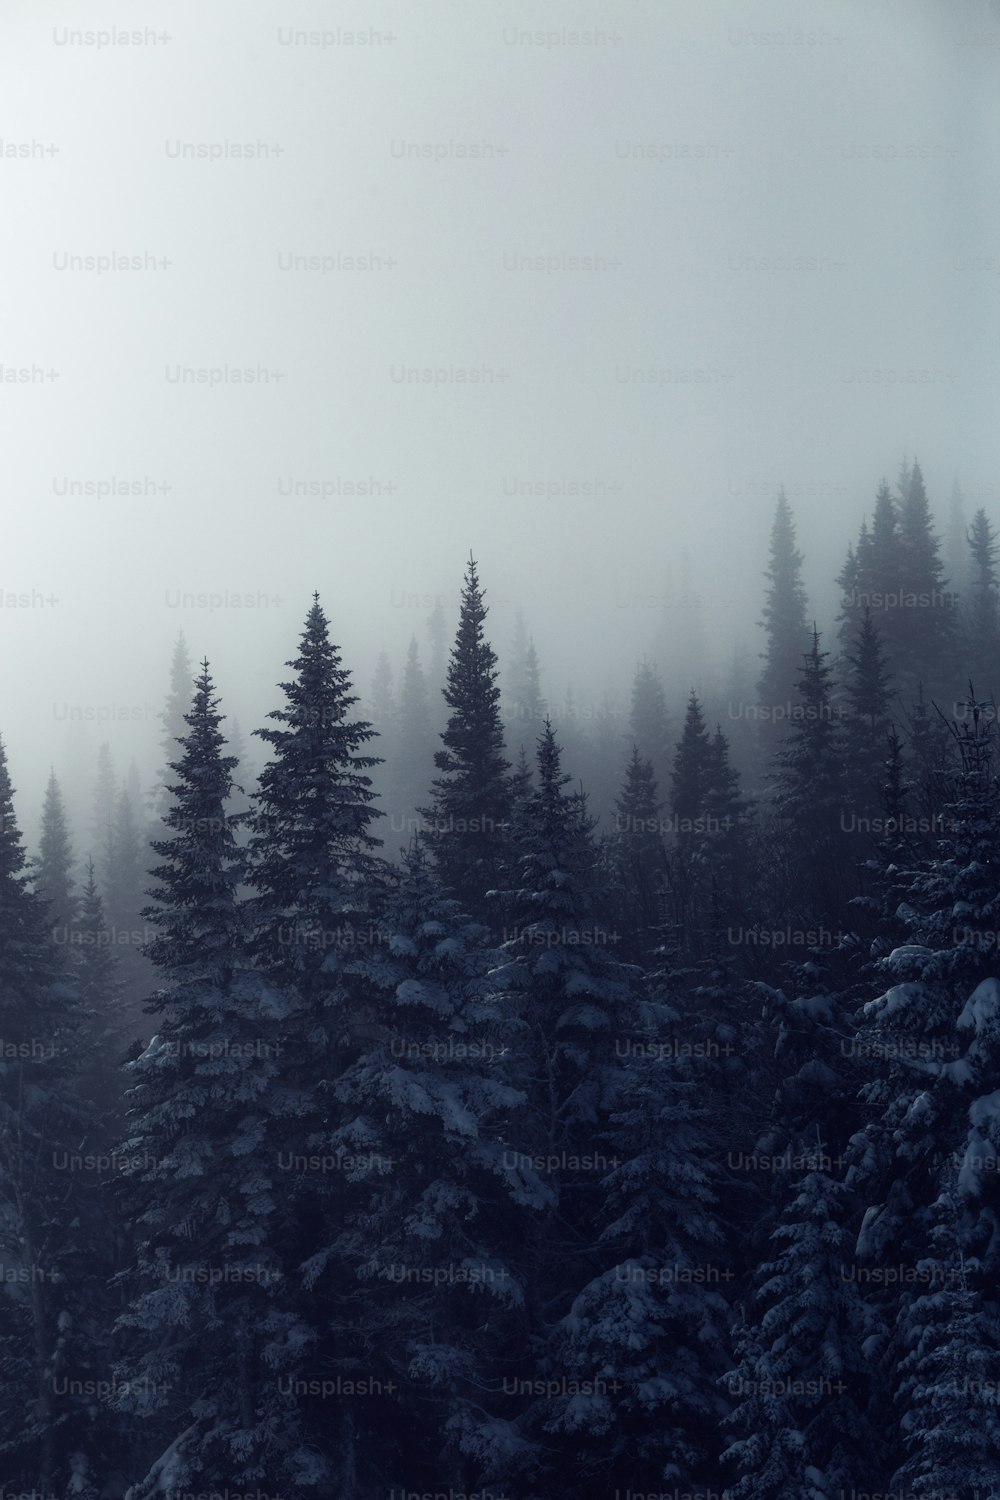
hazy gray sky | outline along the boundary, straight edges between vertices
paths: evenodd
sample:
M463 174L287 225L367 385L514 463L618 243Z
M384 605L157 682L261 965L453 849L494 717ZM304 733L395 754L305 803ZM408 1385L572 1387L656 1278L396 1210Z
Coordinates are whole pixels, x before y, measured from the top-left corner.
M816 609L829 615L835 572L880 479L916 450L939 515L957 477L969 503L1000 514L997 335L1000 241L996 180L1000 126L1000 7L985 0L866 0L753 4L634 0L615 5L194 0L114 5L7 0L0 15L3 529L0 723L23 804L35 807L50 760L64 777L104 730L70 731L65 705L132 711L112 733L120 756L148 754L177 629L210 660L225 700L250 727L269 706L315 587L362 688L383 643L398 661L428 610L408 596L443 595L451 618L470 546L494 600L495 644L507 647L516 603L523 604L554 700L569 679L598 688L648 645L656 611L627 601L658 594L686 547L721 650L739 633L753 647L775 490L783 482L794 505ZM144 493L114 497L64 493L71 482L133 481ZM184 606L184 594L253 598L251 608ZM141 268L93 270L83 257L137 257ZM316 480L318 496L281 492ZM343 493L374 480L381 494ZM235 384L233 369L269 378Z

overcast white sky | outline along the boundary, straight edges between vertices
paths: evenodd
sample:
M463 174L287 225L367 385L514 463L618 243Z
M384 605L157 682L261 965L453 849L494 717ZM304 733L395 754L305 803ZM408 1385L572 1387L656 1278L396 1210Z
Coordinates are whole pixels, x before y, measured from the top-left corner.
M795 508L817 611L830 613L835 572L881 477L915 450L942 513L953 482L1000 517L998 382L1000 7L985 0L866 0L753 4L634 0L614 5L193 0L115 5L6 0L0 18L0 364L5 504L0 574L0 724L23 801L34 807L50 760L65 777L104 732L71 733L64 705L136 709L137 723L114 730L119 757L147 753L177 629L210 658L222 693L249 728L269 706L315 587L363 688L383 643L398 660L428 611L407 596L443 594L451 617L469 547L479 556L502 649L520 601L539 646L548 692L561 700L568 677L595 691L646 647L656 620L622 599L658 593L686 547L721 650L754 634L775 491L783 482ZM177 370L227 367L282 373L262 384L180 384ZM115 498L60 493L70 481L141 481L154 492ZM291 481L318 481L334 492L363 479L382 486L374 497L282 495ZM253 608L182 607L179 596L230 592L259 600ZM96 271L71 266L81 256L140 256L146 269ZM209 159L228 143L264 143L267 157ZM328 270L292 269L295 257L327 257ZM138 45L96 36L126 29ZM406 373L442 371L429 385Z

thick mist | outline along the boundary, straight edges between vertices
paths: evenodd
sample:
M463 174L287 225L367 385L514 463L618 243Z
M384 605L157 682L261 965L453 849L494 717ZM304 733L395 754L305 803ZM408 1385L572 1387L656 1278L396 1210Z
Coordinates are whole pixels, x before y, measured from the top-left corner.
M172 644L182 630L194 657L209 656L224 704L248 733L271 706L316 588L363 697L383 647L399 673L412 631L426 656L426 601L440 597L451 633L469 549L480 562L494 644L504 661L519 605L537 644L548 702L627 700L627 672L668 633L686 559L709 659L722 674L737 640L755 654L769 524L781 484L794 508L811 607L823 629L836 612L834 576L883 475L917 453L940 531L955 480L972 510L997 507L995 327L1000 239L988 168L997 148L1000 17L987 3L545 6L380 5L376 8L222 3L39 7L14 0L1 19L5 309L1 358L6 497L1 722L26 825L31 828L51 763L78 814L101 738L152 777Z

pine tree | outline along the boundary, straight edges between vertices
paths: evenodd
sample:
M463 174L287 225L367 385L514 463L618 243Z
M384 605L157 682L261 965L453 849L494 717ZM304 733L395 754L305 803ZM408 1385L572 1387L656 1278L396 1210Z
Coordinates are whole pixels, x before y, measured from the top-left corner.
M631 962L642 962L650 956L663 915L666 862L662 808L651 763L640 755L638 746L634 744L617 803L613 831L606 843L605 855L610 877L617 888L616 922L623 934L622 954Z
M806 654L786 737L776 757L775 804L785 835L791 913L800 919L840 916L849 891L849 865L844 836L845 789L841 726L834 713L831 698L832 672L827 664L829 653L819 650L819 632L813 627L811 648Z
M967 539L971 558L969 567L970 583L964 616L965 634L964 649L968 672L981 701L994 696L1000 681L1000 609L996 563L998 547L996 530L989 521L984 510L980 508L975 514Z
M871 540L866 562L860 562L861 574L859 581L864 591L875 591L882 600L898 588L902 545L901 541L899 508L887 483L883 478L877 490L871 530Z
M711 747L700 701L692 688L688 701L684 727L675 752L671 789L671 808L678 828L695 821L702 815L710 783Z
M635 1000L631 985L637 974L612 955L620 935L600 926L600 893L594 886L595 852L579 797L569 792L558 745L549 721L538 744L536 788L528 802L518 884L499 895L506 922L499 961L488 977L489 996L485 1015L511 1039L499 1076L525 1094L525 1104L510 1116L505 1134L510 1160L532 1185L534 1213L511 1249L515 1274L526 1288L523 1329L512 1345L500 1351L508 1363L507 1401L493 1414L542 1445L547 1409L531 1398L530 1380L544 1373L531 1349L543 1349L574 1296L598 1266L591 1249L593 1215L600 1213L600 1173L616 1165L613 1152L601 1153L608 1139L608 1118L602 1102L611 1077L613 1039L622 1032ZM481 1483L527 1483L515 1464L513 1470L484 1472Z
M768 589L764 606L762 623L767 633L767 645L763 657L765 664L758 685L758 695L761 708L766 711L761 717L763 743L770 754L777 743L774 728L776 712L793 701L800 674L801 659L808 646L805 591L801 580L802 556L796 547L795 527L789 503L783 489L779 494L771 535L769 564L766 574Z
M869 1329L856 1284L843 1275L850 1256L849 1212L843 1188L830 1176L830 1160L820 1145L811 1170L797 1183L773 1236L776 1257L759 1269L754 1299L755 1308L740 1332L738 1366L725 1378L729 1393L739 1398L729 1424L739 1433L723 1455L737 1473L731 1500L833 1500L852 1489L877 1449L866 1413L868 1391L862 1346Z
M6 1482L48 1495L68 1480L68 1453L86 1438L92 1421L65 1378L78 1376L100 1351L88 1350L77 1334L87 1283L98 1260L97 1246L89 1240L88 1189L71 1170L70 1148L87 1135L87 1117L69 1088L80 1054L80 1026L73 988L66 980L50 937L46 903L31 890L27 860L15 812L5 750L0 742L0 1125L0 1258L5 1268L5 1295L0 1301L0 1464Z
M692 954L699 951L703 940L711 874L707 859L707 837L706 806L710 789L713 766L713 753L700 702L692 689L688 702L683 732L676 748L671 786L672 837L669 864L669 880L672 893L675 928L685 953Z
M288 1382L307 1382L300 1410L312 1443L334 1461L326 1471L335 1493L362 1500L353 1476L359 1453L350 1393L335 1402L310 1398L307 1383L350 1335L350 1310L340 1306L340 1288L347 1271L333 1248L354 1190L329 1143L343 1120L333 1096L334 1085L359 1054L380 959L376 920L384 877L375 855L379 842L371 828L378 815L368 773L379 761L365 750L374 733L368 722L351 717L356 700L338 647L331 642L325 615L315 595L289 681L281 684L287 705L269 714L274 726L255 731L274 751L259 777L250 843L250 946L257 968L281 994L282 1112L274 1127L268 1166L276 1150L281 1175L276 1192L290 1282L289 1305L308 1332L289 1353ZM329 1174L309 1169L313 1157L335 1163ZM308 1260L313 1268L308 1287L302 1269ZM359 1377L356 1361L349 1379Z
M997 852L1000 829L1000 784L993 768L993 719L971 700L967 717L952 726L953 756L941 828L927 852L918 849L908 869L891 864L886 871L894 946L879 942L873 971L881 992L861 1007L853 1047L869 1064L861 1096L867 1119L851 1141L849 1183L865 1207L856 1249L867 1302L886 1328L877 1355L880 1397L874 1419L892 1434L908 1478L919 1473L919 1419L893 1418L930 1393L930 1414L936 1423L940 1413L933 1389L943 1356L940 1325L923 1336L918 1327L969 1309L962 1298L950 1309L930 1301L918 1308L921 1274L887 1276L883 1267L919 1267L926 1260L981 1260L988 1271L977 1294L985 1332L998 1325L992 1286L997 1267L991 1180L986 1188L976 1162L986 1159L994 1105L997 986L993 954L1000 916ZM954 1226L950 1251L934 1250L943 1199L958 1185L969 1206ZM934 1441L938 1456L968 1445L958 1422L953 1445L938 1431ZM976 1052L983 1043L990 1061L983 1075ZM948 1163L963 1167L957 1184L951 1181ZM971 1350L968 1361L974 1370L981 1356Z
M474 559L470 558L463 590L458 630L450 661L444 695L451 713L434 761L441 774L432 784L433 801L423 814L428 826L427 836L436 868L446 891L477 919L487 911L486 892L493 887L503 865L505 834L510 814L509 762L505 759L495 653L483 634L487 611Z
M670 1007L652 999L633 970L615 1047L616 1060L606 1072L603 1127L592 1137L607 1154L600 1204L594 1215L600 1233L590 1276L578 1289L548 1340L548 1360L540 1372L558 1392L538 1404L556 1441L549 1472L573 1474L578 1495L609 1495L622 1472L634 1475L638 1493L660 1493L664 1484L710 1493L717 1474L718 1429L727 1407L717 1383L728 1363L727 1334L731 1316L724 1293L732 1276L723 1258L723 1234L717 1218L718 1171L714 1163L701 1072L683 1053Z
M861 607L858 602L858 597L862 566L854 546L850 543L844 565L835 579L841 591L838 633L842 655L850 649L856 635ZM863 523L862 532L867 534L867 523ZM862 547L859 540L858 552Z
M717 962L724 957L728 940L724 935L744 909L749 878L749 845L750 803L741 793L739 773L730 762L729 743L718 724L711 740L703 806L705 825L705 857L709 873L710 899L707 938L709 949Z
M1000 1382L1000 1318L995 1295L978 1261L964 1256L954 1174L948 1174L943 1191L931 1210L928 1253L919 1263L922 1293L904 1300L899 1316L899 1343L904 1353L899 1364L900 1384L897 1392L903 1460L891 1480L892 1489L920 1494L972 1494L984 1497L997 1496L1000 1471L1000 1421L997 1416L997 1393Z
M34 864L33 877L35 890L48 904L52 935L56 944L66 944L73 925L77 906L74 890L72 845L62 797L54 772L50 772L44 799L39 854Z
M257 894L253 943L258 962L272 977L295 984L303 1006L319 1023L324 1003L335 1006L327 1021L338 1032L344 1021L344 999L334 999L338 987L327 949L338 944L338 928L345 923L342 947L352 947L349 928L367 908L373 852L381 842L369 831L378 815L367 772L380 762L363 750L375 733L368 722L349 718L356 701L337 646L330 642L326 617L316 595L304 628L298 658L286 664L297 673L294 680L280 684L288 705L267 715L278 726L254 731L274 752L260 774L250 844L250 884Z
M897 587L900 605L898 655L894 668L904 687L914 690L921 680L929 683L932 692L940 690L959 666L954 657L957 618L954 595L947 589L939 554L939 543L933 529L929 504L919 464L915 459L902 488L899 515L899 573Z
M335 1087L346 1118L330 1144L362 1164L356 1206L348 1209L335 1250L356 1278L354 1291L341 1291L342 1304L353 1295L354 1325L341 1347L358 1346L381 1395L400 1393L365 1433L368 1494L394 1472L434 1474L464 1494L474 1488L478 1468L503 1454L516 1436L488 1417L489 1387L502 1379L494 1352L517 1334L525 1291L504 1257L504 1247L518 1242L511 1225L525 1212L522 1173L504 1166L503 1123L520 1109L524 1096L497 1077L497 1064L507 1048L504 1029L480 1021L476 995L489 966L488 930L468 918L440 892L418 840L408 850L379 926L387 956L370 1016L369 1042Z
M869 819L879 805L880 785L890 724L891 680L881 638L869 605L862 607L860 624L847 659L848 673L845 691L848 709L845 731L849 811L854 818Z
M267 1481L307 1487L328 1484L332 1468L302 1445L302 1426L295 1401L281 1395L279 1377L290 1350L309 1335L282 1300L284 1269L275 1180L278 1168L269 1149L278 1121L295 1108L278 1070L280 999L248 966L237 894L243 858L226 805L236 758L224 754L217 699L206 661L197 680L165 821L169 836L153 845L162 862L154 871L153 904L142 913L155 930L148 953L166 983L149 1005L161 1018L158 1033L130 1069L133 1081L125 1179L138 1234L136 1266L124 1276L132 1299L119 1324L130 1336L116 1405L152 1426L165 1448L130 1494L137 1500L160 1493L164 1468L181 1488Z

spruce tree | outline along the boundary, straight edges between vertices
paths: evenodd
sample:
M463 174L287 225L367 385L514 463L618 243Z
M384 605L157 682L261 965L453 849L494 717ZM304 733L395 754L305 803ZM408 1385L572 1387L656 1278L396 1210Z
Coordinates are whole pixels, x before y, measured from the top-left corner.
M774 725L783 707L793 701L800 674L801 659L808 646L805 591L801 579L803 557L796 547L796 532L790 506L783 489L779 494L771 535L769 564L766 574L768 586L761 622L767 633L767 643L763 658L765 665L758 684L758 697L761 710L762 742L768 754L773 752L777 741Z
M359 1379L358 1352L350 1341L351 1306L341 1303L341 1288L348 1271L333 1249L353 1194L349 1163L330 1144L344 1117L333 1093L337 1081L359 1054L381 955L376 921L384 880L372 827L378 815L369 773L379 762L365 751L375 732L351 713L357 701L317 597L313 599L290 680L280 684L287 704L268 715L274 725L255 731L274 751L261 773L255 795L248 882L254 894L247 907L251 951L257 968L281 994L282 1110L267 1148L267 1168L277 1160L280 1176L275 1188L289 1277L289 1305L309 1332L290 1353L286 1389L295 1394L306 1382L299 1409L312 1445L332 1458L326 1473L336 1493L362 1500L352 1475L359 1460L352 1385L332 1401L310 1395L309 1382L343 1344L349 1382Z
M918 1326L969 1311L953 1284L943 1292L954 1304L919 1302L923 1263L979 1260L985 1273L969 1282L985 1332L998 1324L993 1286L998 1264L994 1243L993 1173L987 1183L977 1165L988 1157L995 1097L997 983L994 973L995 936L1000 920L997 852L1000 829L1000 785L993 764L994 721L972 700L966 718L952 725L953 756L940 833L903 869L894 863L885 870L893 914L892 943L878 943L874 968L880 992L861 1007L853 1047L868 1066L861 1097L867 1119L851 1141L849 1183L862 1205L856 1256L868 1306L887 1329L877 1350L878 1392L873 1415L888 1433L908 1479L918 1474L919 1415L911 1423L904 1413L924 1397L912 1382L921 1363L926 1373L917 1384L932 1396L930 1414L936 1423L933 1370L943 1358L940 1326L920 1336ZM934 1249L942 1232L941 1205L957 1189L968 1204L952 1225L951 1250ZM959 1422L951 1447L938 1433L937 1452L956 1455L966 1441ZM907 1278L884 1268L914 1268ZM981 1357L970 1350L969 1363L975 1369ZM951 1176L956 1163L962 1168L956 1183ZM981 1046L988 1061L981 1071Z
M710 743L703 805L705 826L705 856L709 874L710 899L706 938L709 949L717 961L725 956L727 941L723 935L743 912L748 893L749 873L749 844L751 805L741 792L739 773L730 761L729 742L718 724Z
M845 687L848 715L844 726L849 814L854 821L870 819L880 803L880 787L890 723L891 680L880 635L869 605L862 607L860 624L847 659L848 674Z
M282 1299L286 1269L276 1181L278 1167L269 1146L295 1104L280 1076L282 997L248 966L242 914L236 900L244 862L226 806L236 757L225 755L218 702L206 661L198 678L165 818L168 836L152 846L162 862L153 871L152 905L142 913L155 931L147 950L165 984L149 1003L160 1019L157 1035L131 1067L130 1134L124 1145L126 1202L137 1227L136 1264L122 1276L132 1300L118 1323L127 1341L116 1405L147 1425L163 1448L129 1493L137 1500L160 1493L164 1476L181 1488L244 1486L263 1480L304 1490L330 1483L331 1468L304 1444L297 1404L280 1391L280 1375L290 1353L311 1337Z
M725 1379L729 1393L737 1398L730 1424L738 1434L724 1454L736 1477L731 1500L788 1500L793 1495L809 1500L831 1500L851 1490L871 1462L877 1445L866 1412L868 1397L867 1370L862 1350L869 1328L856 1285L843 1274L850 1257L849 1211L842 1186L831 1176L830 1161L820 1144L813 1167L793 1188L780 1222L773 1232L774 1258L758 1270L752 1308L739 1331L739 1364Z
M819 634L814 625L810 650L806 654L786 736L776 757L775 804L786 842L786 870L789 876L787 915L809 925L812 919L838 918L850 893L849 863L844 836L845 784L841 726L831 701L832 673L828 663L829 652L820 651Z
M315 594L296 659L287 663L297 675L280 685L288 705L267 715L277 726L254 731L273 751L259 777L250 843L250 884L255 892L253 945L258 964L274 978L294 984L303 1008L323 1032L340 1033L347 1018L329 952L354 948L352 922L364 926L373 872L372 856L380 841L370 830L378 815L368 773L379 761L364 749L376 735L368 721L351 719L350 711L357 702L338 647L330 641L326 617ZM324 1007L332 1008L321 1026Z
M554 1393L538 1403L534 1419L555 1435L547 1466L552 1476L573 1472L578 1494L596 1497L610 1494L623 1473L633 1474L636 1493L661 1493L663 1485L710 1493L718 1477L718 1431L728 1405L717 1384L730 1359L727 1338L731 1315L725 1294L731 1282L718 1215L719 1178L713 1150L702 1063L685 1055L670 1007L655 999L633 970L616 1034L615 1059L605 1072L604 1110L590 1148L607 1162L594 1222L600 1227L590 1271L550 1335L542 1375L551 1379Z
M446 891L474 916L481 917L487 912L486 892L495 886L503 861L510 806L509 764L505 758L496 655L483 633L487 610L474 559L470 558L463 589L458 630L450 659L444 696L450 710L449 721L441 737L444 748L435 752L435 763L441 775L433 781L431 804L422 812L427 822L427 838L436 868Z
M707 832L706 805L709 795L713 765L713 752L699 699L692 689L688 702L683 732L676 748L671 785L672 838L670 842L669 880L673 898L673 914L678 939L689 956L700 951L705 932L711 871L707 858Z
M44 799L39 854L33 868L34 890L47 902L53 940L60 945L67 944L75 918L77 903L74 891L72 844L61 793L54 772L50 772Z
M898 659L893 664L903 686L912 692L921 680L929 684L932 692L940 691L960 667L955 658L957 616L954 594L947 588L920 465L914 460L901 491L899 514L899 575L897 587L900 600Z
M919 1264L921 1294L903 1298L899 1316L900 1380L897 1392L902 1459L890 1482L893 1489L920 1494L997 1496L1000 1471L1000 1422L997 1415L997 1395L1000 1384L1000 1319L992 1277L984 1277L982 1263L963 1253L955 1173L949 1173L932 1209L927 1252Z
M616 889L616 922L623 934L622 954L628 961L640 963L650 958L662 920L667 867L662 808L651 763L642 757L634 743L616 807L613 831L606 841L604 853L610 878Z
M861 606L858 602L859 587L862 571L857 552L850 543L844 565L835 579L841 591L838 632L842 655L846 653L852 646L856 634ZM865 522L862 530L866 530Z
M523 1173L504 1165L503 1127L525 1102L523 1094L503 1081L498 1067L511 1041L505 1027L480 1018L477 996L490 965L489 933L442 894L418 840L408 849L379 925L386 957L371 1004L367 1043L335 1088L345 1119L330 1144L362 1165L333 1250L354 1279L338 1295L353 1311L352 1325L339 1348L358 1348L380 1399L360 1442L366 1494L390 1483L393 1474L423 1474L462 1493L473 1491L479 1470L507 1452L514 1435L489 1416L491 1386L500 1387L503 1367L495 1355L520 1331L524 1289L504 1253L518 1241L512 1226L526 1213Z
M536 787L527 805L517 885L499 894L506 937L489 977L485 1016L509 1036L509 1054L501 1061L500 1078L525 1094L525 1103L504 1122L509 1164L523 1174L534 1212L511 1248L515 1273L526 1288L522 1330L502 1354L508 1362L507 1399L493 1415L545 1446L542 1435L552 1409L534 1399L533 1379L541 1378L554 1352L545 1350L574 1295L601 1266L592 1249L592 1225L602 1200L601 1177L615 1165L605 1100L613 1072L614 1037L623 1034L635 1000L632 985L638 975L615 956L619 934L600 925L601 893L595 885L595 859L590 826L578 795L570 793L554 731L548 721L538 746ZM481 1483L526 1485L529 1480L514 1465L513 1470L484 1472Z
M982 508L975 513L968 535L970 585L963 615L964 625L964 646L966 670L981 701L994 697L1000 682L1000 609L996 563L998 547L997 534Z
M90 1237L92 1185L73 1169L72 1154L87 1137L89 1116L70 1088L80 1060L80 1019L75 994L50 939L47 904L31 890L28 862L15 812L6 753L0 741L0 1257L5 1269L5 1294L0 1303L0 1466L7 1484L48 1495L69 1482L69 1455L80 1444L89 1449L87 1405L68 1384L100 1366L100 1347L87 1347L84 1324L86 1295L100 1252Z

